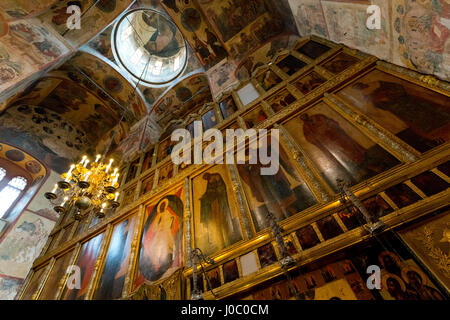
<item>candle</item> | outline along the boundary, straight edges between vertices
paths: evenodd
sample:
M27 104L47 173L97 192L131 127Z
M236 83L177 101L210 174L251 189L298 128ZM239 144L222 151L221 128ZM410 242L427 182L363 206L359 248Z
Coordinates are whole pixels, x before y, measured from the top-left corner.
M113 172L112 176L115 176L118 170L118 168L115 168L114 173Z
M97 156L95 162L96 163L97 163L101 156L100 154L98 155Z
M89 161L87 158L84 164L84 168L86 168L86 167L89 162Z
M64 199L62 200L65 200L61 203L61 207L63 207L64 206L68 199L68 197L64 197Z
M84 181L86 181L87 183L89 176L90 176L92 172L90 171L88 171L85 176Z
M87 157L85 154L82 158L82 161L81 159L80 163L82 166L84 162L87 158Z
M117 201L118 200L119 192L117 192L115 193L115 197L114 201Z
M113 159L110 159L110 161L105 171L107 173L109 170L113 161Z
M71 177L72 172L75 167L75 165L71 165L70 169L67 174L67 176L65 180L67 182L69 182Z
M58 188L58 186L56 183L51 193L55 193Z
M114 179L111 185L112 186L114 186L118 180L119 176L119 174L117 174Z
M101 208L100 212L104 212L103 211L106 206L106 203L103 203Z

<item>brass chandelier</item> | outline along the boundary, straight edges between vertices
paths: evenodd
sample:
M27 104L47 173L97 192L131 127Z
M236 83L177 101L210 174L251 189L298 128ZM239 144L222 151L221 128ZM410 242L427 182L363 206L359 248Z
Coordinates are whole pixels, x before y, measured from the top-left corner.
M57 213L63 214L71 210L76 210L74 217L80 220L83 210L92 209L100 219L105 216L105 210L110 209L114 209L119 206L118 199L119 193L116 192L119 186L119 177L118 168L116 168L110 173L113 160L111 158L108 164L99 161L101 156L98 154L96 160L89 165L90 161L85 155L78 164L72 164L68 172L61 174L62 180L56 184L51 192L47 192L44 196L48 199Z

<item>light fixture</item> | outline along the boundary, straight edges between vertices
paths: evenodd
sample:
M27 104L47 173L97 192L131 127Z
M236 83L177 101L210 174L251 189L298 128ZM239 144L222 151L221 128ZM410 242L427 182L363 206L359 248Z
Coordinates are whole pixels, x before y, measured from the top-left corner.
M50 201L57 213L62 214L72 209L76 209L75 218L80 220L83 210L93 209L100 218L105 217L105 210L117 208L119 204L117 201L119 193L116 192L119 185L118 181L119 177L118 169L116 168L113 173L109 173L113 160L111 158L108 164L99 161L101 156L97 155L95 162L90 162L87 156L83 156L79 163L71 165L69 171L61 175L62 180L57 183L51 192L45 193L45 197Z

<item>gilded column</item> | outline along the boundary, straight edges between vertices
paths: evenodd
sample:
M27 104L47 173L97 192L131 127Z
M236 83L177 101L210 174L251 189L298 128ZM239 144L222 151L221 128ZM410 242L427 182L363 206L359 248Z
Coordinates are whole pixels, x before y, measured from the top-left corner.
M238 202L239 209L247 239L251 239L253 236L253 231L247 214L247 210L245 209L245 205L241 189L241 186L238 180L237 175L237 170L235 166L230 164L228 164L228 166L232 181L233 185L233 191L235 192Z
M301 151L298 150L294 145L291 140L290 134L279 124L275 124L274 127L279 130L281 137L292 154L295 161L298 163L302 170L305 179L308 184L312 186L311 191L321 200L325 202L330 200L330 194L325 188L309 167Z
M113 226L109 223L104 234L104 239L102 243L98 258L95 264L94 268L89 285L87 293L85 297L85 300L91 300L95 289L95 285L98 281L99 275L100 277L101 268L106 257L110 240L112 235Z
M130 255L129 257L127 273L125 278L123 287L122 292L122 299L129 295L132 291L132 284L131 280L133 276L134 268L137 262L138 254L137 255L140 240L140 236L144 221L145 211L144 205L141 204L137 215L135 219L136 219L135 226L133 234L133 238L130 249Z
M191 220L190 199L190 182L188 177L186 177L185 180L185 223L186 229L185 233L186 255L186 264L189 268L191 265L191 251L193 244L192 245L191 224Z
M363 127L364 131L368 131L368 134L374 137L375 141L378 142L400 158L402 161L411 162L418 160L418 154L414 149L404 143L392 134L381 128L376 125L364 116L354 111L342 101L333 95L325 93L325 102L331 106L336 106L343 115L349 118L359 126Z

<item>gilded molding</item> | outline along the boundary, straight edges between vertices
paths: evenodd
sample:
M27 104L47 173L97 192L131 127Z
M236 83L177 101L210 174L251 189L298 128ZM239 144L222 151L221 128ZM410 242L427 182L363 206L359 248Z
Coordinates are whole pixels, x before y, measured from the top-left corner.
M394 135L378 125L363 115L350 108L348 105L332 94L324 93L325 98L324 101L329 105L335 109L340 113L349 117L361 128L366 129L365 132L369 131L374 138L376 143L377 142L384 146L403 161L412 162L418 160L420 154L411 147L402 141Z
M242 220L246 236L247 240L248 239L252 238L254 233L251 226L245 205L242 192L242 187L239 182L237 176L237 170L235 166L230 164L229 163L228 167L233 185L233 191L235 192L238 202L241 220Z

